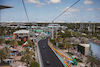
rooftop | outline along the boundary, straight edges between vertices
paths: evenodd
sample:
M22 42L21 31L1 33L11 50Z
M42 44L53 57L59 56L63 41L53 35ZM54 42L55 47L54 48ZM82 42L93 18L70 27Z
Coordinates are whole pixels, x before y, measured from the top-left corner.
M90 47L90 44L78 44L84 47Z
M29 30L17 30L19 31L15 31L14 33L29 33Z

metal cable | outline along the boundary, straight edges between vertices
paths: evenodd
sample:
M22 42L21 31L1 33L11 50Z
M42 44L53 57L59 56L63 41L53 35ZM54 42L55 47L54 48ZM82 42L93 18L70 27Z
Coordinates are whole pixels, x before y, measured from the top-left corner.
M29 18L27 12L24 2L24 0L22 0L22 1L24 8L26 15L26 16L29 23Z
M72 5L64 11L54 19L53 19L52 23L53 22L64 13L67 11L76 4L81 0L79 0L77 1Z
M0 23L1 21L1 8L0 10Z

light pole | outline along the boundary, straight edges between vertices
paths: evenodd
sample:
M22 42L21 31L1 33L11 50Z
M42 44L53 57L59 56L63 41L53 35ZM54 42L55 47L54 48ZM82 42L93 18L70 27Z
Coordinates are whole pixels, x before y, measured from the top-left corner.
M34 41L34 27L33 29L33 43Z
M56 28L56 39L57 37L57 26Z
M1 21L1 8L0 10L0 23Z
M76 4L81 0L77 0L77 1L64 11L55 18L53 19L52 23L63 14ZM53 35L53 25L52 28L52 40L54 38Z
M95 21L94 23L94 35L95 33Z
M52 39L54 39L54 35L53 28L53 24L52 26Z

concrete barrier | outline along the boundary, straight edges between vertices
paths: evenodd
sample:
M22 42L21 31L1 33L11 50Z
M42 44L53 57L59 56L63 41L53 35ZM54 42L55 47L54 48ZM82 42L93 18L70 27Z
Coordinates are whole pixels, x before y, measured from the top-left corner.
M40 50L38 44L37 45L37 49L39 61L39 65L40 67L44 67L42 60L41 53L40 55Z

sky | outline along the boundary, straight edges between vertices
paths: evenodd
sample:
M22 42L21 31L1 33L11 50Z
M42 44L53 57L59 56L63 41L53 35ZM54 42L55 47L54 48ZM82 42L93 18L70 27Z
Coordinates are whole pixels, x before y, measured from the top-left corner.
M74 3L78 0L24 0L25 5L29 19L30 22L41 21L47 21L45 22L53 21L53 19L54 19L60 14ZM63 21L70 22L75 21L73 22L77 21L81 21L84 22L88 21L95 22L100 22L100 0L80 0L79 2L70 9L67 11L65 13L55 20L56 21ZM1 21L3 22L16 21L14 22L19 21L28 21L25 13L24 7L22 1L23 0L0 0L0 5L5 5L14 7L12 8L6 9L2 9L1 12Z

